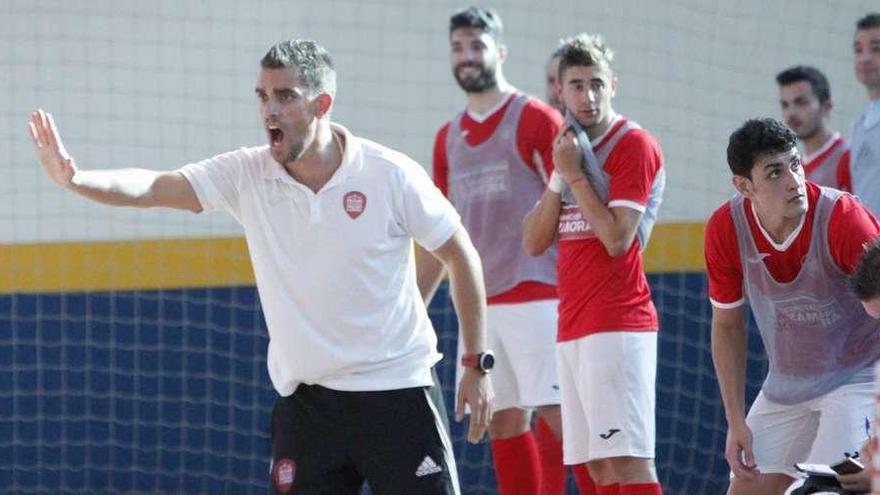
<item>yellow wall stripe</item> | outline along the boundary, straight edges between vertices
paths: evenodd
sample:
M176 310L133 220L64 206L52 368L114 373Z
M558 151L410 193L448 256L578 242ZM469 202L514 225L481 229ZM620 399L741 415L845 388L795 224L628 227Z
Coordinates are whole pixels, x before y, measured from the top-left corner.
M705 223L669 223L671 224L656 224L645 254L645 268L648 273L691 272L700 272L705 271L703 248L703 243L705 228Z
M142 240L126 242L61 243L0 245L0 293L27 292L49 292L164 289L173 288L254 285L254 279L244 238L227 238L156 240Z
M254 279L244 238L224 237L112 242L22 244L0 245L0 293L29 293L122 290L143 290L254 285ZM677 224L660 224L656 226L646 256L646 269L649 273L698 272L703 270L703 223L681 223Z

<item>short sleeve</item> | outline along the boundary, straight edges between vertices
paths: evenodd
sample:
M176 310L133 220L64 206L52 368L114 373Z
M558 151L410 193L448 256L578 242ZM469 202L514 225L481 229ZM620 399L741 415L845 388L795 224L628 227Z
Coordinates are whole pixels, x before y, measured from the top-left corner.
M400 207L402 211L399 217L403 219L403 227L415 241L429 251L434 251L445 243L461 226L460 217L454 208L432 181L425 170L414 161L402 167L403 172L400 186L401 196Z
M743 289L743 277L736 233L730 210L729 204L725 204L714 213L707 223L704 241L704 253L708 279L708 290L710 300L713 306L723 309L731 309L744 304Z
M836 202L829 221L828 232L829 249L832 257L841 270L849 274L853 273L864 252L864 245L875 240L880 233L880 226L876 217L853 196L849 194L843 194Z
M517 142L518 150L523 161L531 167L546 183L554 170L553 157L553 142L564 120L557 110L531 97L523 109L517 128Z
M179 170L192 186L204 211L212 211L221 210L226 211L233 215L236 219L240 219L239 201L242 179L248 155L248 150L243 149L226 153L198 162L186 165Z
M655 180L662 167L662 155L658 145L647 132L640 130L634 130L623 137L612 152L605 167L606 172L610 175L609 194L609 207L622 206L628 207L644 213Z
M446 154L446 141L450 126L449 122L440 129L435 137L433 152L433 176L434 182L444 196L448 196L448 164Z

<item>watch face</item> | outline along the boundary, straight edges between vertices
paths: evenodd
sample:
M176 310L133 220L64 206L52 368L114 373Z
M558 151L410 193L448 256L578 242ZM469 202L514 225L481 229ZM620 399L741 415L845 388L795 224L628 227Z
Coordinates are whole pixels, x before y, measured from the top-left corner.
M495 363L495 359L494 355L490 353L485 353L487 354L483 354L480 365L480 369L487 371L493 368Z

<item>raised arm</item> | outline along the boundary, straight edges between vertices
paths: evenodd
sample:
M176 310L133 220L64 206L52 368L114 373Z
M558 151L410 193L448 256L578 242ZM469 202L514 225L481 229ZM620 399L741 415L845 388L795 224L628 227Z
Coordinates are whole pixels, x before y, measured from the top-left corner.
M163 207L187 210L195 212L201 211L202 207L190 183L181 173L176 171L162 172L140 169L123 169L88 171L79 169L65 148L52 116L42 110L38 110L33 113L28 126L40 163L47 174L55 183L94 201L114 206Z
M453 236L440 247L431 253L444 264L449 275L451 296L458 318L463 351L467 353L478 353L486 350L486 328L485 323L486 297L481 264L479 256L464 228L460 226ZM491 404L493 393L489 376L473 368L465 368L459 387L459 398L456 407L456 419L461 420L464 415L465 402L471 409L471 416L467 439L475 444L481 439L487 428L492 416Z
M724 406L728 427L725 455L731 469L738 478L753 479L756 474L752 445L752 434L745 421L745 384L747 333L744 318L743 305L732 309L713 308L711 331L711 346L713 361Z
M622 206L608 207L598 196L580 166L581 151L573 132L569 129L559 134L554 144L554 161L557 171L569 186L585 219L589 222L593 231L610 256L614 257L622 255L628 251L635 237L642 213L634 209Z

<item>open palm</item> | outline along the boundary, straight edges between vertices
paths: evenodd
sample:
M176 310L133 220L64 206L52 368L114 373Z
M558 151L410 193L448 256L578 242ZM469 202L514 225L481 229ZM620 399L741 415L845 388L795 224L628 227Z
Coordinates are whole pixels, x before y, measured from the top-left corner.
M71 185L76 169L74 161L67 152L61 140L51 115L40 109L33 113L28 125L29 131L34 143L40 163L46 172L54 182L62 186L67 187Z

